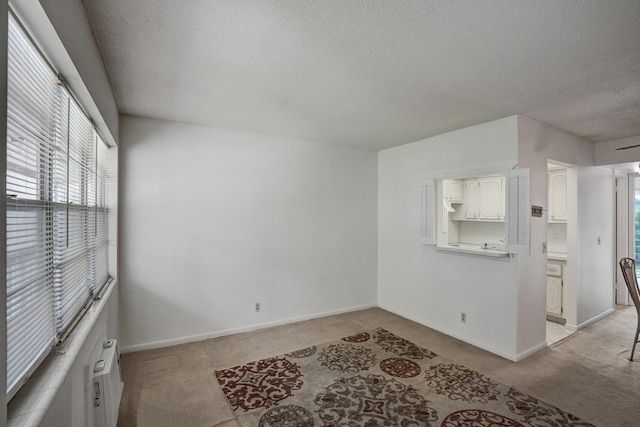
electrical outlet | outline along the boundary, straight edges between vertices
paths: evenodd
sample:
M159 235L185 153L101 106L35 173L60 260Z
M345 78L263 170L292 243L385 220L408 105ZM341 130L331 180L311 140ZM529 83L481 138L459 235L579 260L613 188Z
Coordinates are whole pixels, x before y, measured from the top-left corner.
M466 323L466 314L465 312L461 312L460 319L460 320L462 323Z
M255 305L255 312L260 312L261 308L261 304L260 302L256 302Z

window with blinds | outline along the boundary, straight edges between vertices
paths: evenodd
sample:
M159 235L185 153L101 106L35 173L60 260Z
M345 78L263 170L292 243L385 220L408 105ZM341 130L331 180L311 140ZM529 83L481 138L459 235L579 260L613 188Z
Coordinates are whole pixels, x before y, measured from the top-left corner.
M108 198L109 150L84 111L31 41L15 18L10 15L8 39L7 92L7 160L6 183L7 210L6 239L7 260L6 273L7 313L7 391L9 398L22 386L28 377L56 344L63 340L109 279L108 264Z

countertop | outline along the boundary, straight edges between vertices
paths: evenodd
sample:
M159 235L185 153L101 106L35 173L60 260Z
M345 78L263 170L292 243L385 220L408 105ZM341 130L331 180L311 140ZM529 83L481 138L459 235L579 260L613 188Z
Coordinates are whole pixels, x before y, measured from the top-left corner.
M443 251L463 253L483 256L494 257L509 257L509 253L503 250L498 249L494 248L485 248L479 244L459 243L452 243L454 244L436 246L436 249Z
M566 253L554 252L548 251L547 254L547 259L553 260L566 261L567 259L567 255Z

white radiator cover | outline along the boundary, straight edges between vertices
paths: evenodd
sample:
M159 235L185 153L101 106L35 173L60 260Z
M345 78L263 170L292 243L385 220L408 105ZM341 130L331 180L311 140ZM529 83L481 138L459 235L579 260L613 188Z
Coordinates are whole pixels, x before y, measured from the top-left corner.
M92 382L92 397L90 414L93 414L93 427L116 427L118 415L118 411L123 389L123 385L120 373L120 359L117 344L117 340L113 339L104 342L102 351L94 366Z

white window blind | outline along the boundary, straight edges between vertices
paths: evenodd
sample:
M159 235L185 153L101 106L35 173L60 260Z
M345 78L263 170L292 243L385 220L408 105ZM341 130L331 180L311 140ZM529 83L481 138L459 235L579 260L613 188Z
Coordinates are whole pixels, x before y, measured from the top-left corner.
M10 15L8 36L7 103L7 236L6 240L7 256L7 394L13 396L52 348L65 337L108 280L108 200L109 150L82 109L34 46L14 18Z

